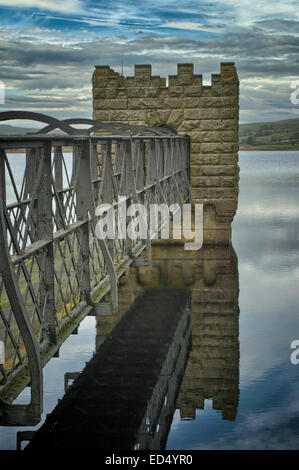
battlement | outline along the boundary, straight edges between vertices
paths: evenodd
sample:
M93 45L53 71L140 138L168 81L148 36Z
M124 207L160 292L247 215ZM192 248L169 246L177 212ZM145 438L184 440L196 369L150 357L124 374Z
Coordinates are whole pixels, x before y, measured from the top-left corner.
M219 96L223 91L224 86L238 85L239 83L235 67L233 63L221 63L220 68L220 74L211 74L211 85L207 86L203 85L203 79L201 74L194 74L194 64L177 64L177 75L168 75L168 85L167 87L166 79L157 75L152 75L152 68L150 64L139 65L135 65L135 71L134 76L123 76L108 66L104 66L96 65L93 77L93 84L95 91L94 98L110 98L112 91L110 90L105 93L101 88L114 88L115 92L114 96L140 97L139 89L142 88L142 96L144 96L144 88L148 88L148 96L152 97L169 96L178 96L183 94L186 96L208 96L215 97ZM231 88L231 95L235 90Z

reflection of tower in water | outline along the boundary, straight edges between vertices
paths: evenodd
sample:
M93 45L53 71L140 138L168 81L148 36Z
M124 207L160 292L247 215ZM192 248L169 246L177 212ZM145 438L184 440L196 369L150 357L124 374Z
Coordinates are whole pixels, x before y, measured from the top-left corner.
M239 392L239 313L238 298L239 290L237 260L236 254L232 248L217 248L206 252L203 264L197 266L195 283L192 289L192 347L177 403L182 419L194 419L196 409L204 409L204 399L212 399L214 410L221 410L223 419L234 420L237 412Z
M212 399L214 410L221 410L223 419L234 420L237 411L239 392L239 314L238 299L239 289L237 257L232 246L203 247L200 251L189 252L178 246L154 246L152 267L131 267L127 277L123 279L119 290L120 308L119 316L128 309L134 299L147 287L187 287L191 290L192 330L192 348L178 398L177 403L182 419L195 419L196 409L203 409L205 399ZM98 347L117 321L117 316L98 318Z

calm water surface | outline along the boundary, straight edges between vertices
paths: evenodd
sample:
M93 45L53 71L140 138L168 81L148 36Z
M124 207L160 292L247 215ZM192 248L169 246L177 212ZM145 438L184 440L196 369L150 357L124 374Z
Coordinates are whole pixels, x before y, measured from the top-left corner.
M233 244L238 257L239 281L240 291L239 296L240 384L239 404L235 421L222 420L221 414L213 409L210 401L206 399L204 410L197 410L196 421L181 421L176 410L167 445L167 449L299 449L299 366L292 365L290 361L290 344L293 339L299 339L299 152L265 152L240 152L240 190L238 211L233 223Z
M167 443L167 449L299 449L299 367L290 363L290 343L295 339L299 339L299 152L269 152L240 152L240 188L238 212L233 223L233 243L238 259L239 287L239 344L240 350L239 373L239 400L235 420L224 420L220 411L214 410L210 399L205 400L203 409L197 409L195 419L182 421L179 410L175 412ZM70 337L60 350L60 358L51 360L44 369L44 412L42 422L64 394L64 373L81 371L96 349L96 320L88 316L80 325L79 334ZM16 449L16 431L26 428L1 427L0 432L0 449ZM29 389L25 389L15 403L27 403L29 396Z

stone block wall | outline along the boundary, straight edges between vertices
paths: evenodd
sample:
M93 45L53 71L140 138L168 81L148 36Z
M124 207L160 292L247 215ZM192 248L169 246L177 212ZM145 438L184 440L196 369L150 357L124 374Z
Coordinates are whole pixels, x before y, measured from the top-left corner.
M205 240L227 243L230 239L230 226L237 208L239 171L238 160L239 82L234 63L221 63L220 74L212 74L211 86L202 85L202 75L194 74L194 64L177 64L177 75L168 76L168 87L165 78L152 75L151 65L135 65L135 76L125 78L108 66L96 66L93 76L93 119L105 122L121 121L133 124L140 124L149 126L170 125L180 134L189 134L191 141L191 183L194 203L208 204Z

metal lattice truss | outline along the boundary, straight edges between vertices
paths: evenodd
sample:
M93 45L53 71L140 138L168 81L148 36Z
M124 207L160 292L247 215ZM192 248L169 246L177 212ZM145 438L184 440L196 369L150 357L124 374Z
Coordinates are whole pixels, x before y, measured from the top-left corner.
M189 164L189 139L160 129L154 130L138 126L104 124L89 120L74 120L58 121L52 118L34 113L0 112L0 120L19 119L31 119L45 122L48 126L37 134L0 137L0 228L0 339L6 355L0 364L0 404L5 411L12 405L8 405L27 384L31 382L31 408L40 411L42 399L42 367L55 353L66 338L99 300L110 290L113 304L117 306L117 291L118 279L132 262L145 250L147 259L151 260L151 239L149 231L145 239L130 240L120 238L101 240L94 235L97 222L96 207L102 203L111 204L117 216L120 197L126 204L141 203L147 208L152 203L180 204L192 198L188 176ZM91 124L89 131L74 129L70 124ZM99 129L109 131L109 135L90 135ZM6 421L13 425L13 420L7 411ZM61 129L59 135L52 133L55 128ZM24 419L19 416L15 420L19 423ZM131 135L120 135L121 131Z

